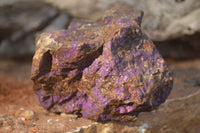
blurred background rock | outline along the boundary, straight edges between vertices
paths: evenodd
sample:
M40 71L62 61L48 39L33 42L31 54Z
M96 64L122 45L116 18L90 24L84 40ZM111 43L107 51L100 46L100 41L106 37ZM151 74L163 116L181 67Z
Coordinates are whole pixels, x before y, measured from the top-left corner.
M41 1L33 0L1 0L0 3L0 35L1 33L0 42L1 42L0 47L0 53L2 56L11 58L27 56L31 56L34 54L35 46L34 42L37 35L43 32L53 31L55 30L62 29L66 28L69 22L69 18L68 14L63 12L56 8L52 7L52 6Z
M73 18L86 19L93 21L99 18L103 13L106 10L113 7L128 8L143 10L144 12L144 16L142 26L143 30L154 42L163 56L178 59L184 59L200 57L200 17L199 18L200 10L200 0L0 0L0 56L12 58L18 57L31 56L34 54L34 41L36 36L41 33L56 30L67 28L68 25Z

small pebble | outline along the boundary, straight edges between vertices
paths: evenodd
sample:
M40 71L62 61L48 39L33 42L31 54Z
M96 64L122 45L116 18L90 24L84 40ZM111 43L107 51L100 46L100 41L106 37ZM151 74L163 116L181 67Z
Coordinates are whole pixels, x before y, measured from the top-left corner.
M25 118L23 117L20 119L23 121L25 121Z
M66 117L69 116L65 113L61 113L60 116L62 117Z
M31 124L28 124L29 129L31 127L33 127L37 124L33 122L29 123Z
M11 130L11 126L8 126L4 128L7 130Z
M144 123L144 124L139 127L138 126L138 131L141 133L145 133L148 128L149 127L147 123Z
M53 119L49 119L48 118L47 123L51 123L49 122Z
M33 117L34 116L34 112L30 110L26 110L22 112L21 115L23 117L26 119L29 119Z
M101 132L102 133L112 133L112 131L110 127L108 127L104 128Z
M20 108L21 111L25 110L23 109L25 108Z

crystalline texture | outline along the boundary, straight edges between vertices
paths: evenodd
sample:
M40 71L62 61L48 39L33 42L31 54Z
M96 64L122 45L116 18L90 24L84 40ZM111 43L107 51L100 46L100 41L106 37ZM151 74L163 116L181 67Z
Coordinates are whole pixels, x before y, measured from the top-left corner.
M154 45L141 31L141 22L143 14L142 11L118 9L111 9L105 13L105 16L100 20L96 22L76 21L76 20L72 22L67 30L63 30L41 34L36 40L36 51L33 58L32 71L32 79L34 82L34 90L38 97L41 104L44 108L54 112L61 112L77 114L89 119L97 121L108 121L112 120L123 121L131 121L139 112L150 110L164 102L168 96L172 88L172 74L168 70L166 63L159 53Z

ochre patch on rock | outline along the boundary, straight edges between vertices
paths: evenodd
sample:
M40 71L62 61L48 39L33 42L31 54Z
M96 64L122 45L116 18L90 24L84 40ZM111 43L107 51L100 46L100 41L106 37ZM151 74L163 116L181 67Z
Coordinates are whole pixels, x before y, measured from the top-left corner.
M36 41L36 52L33 58L32 71L32 79L34 82L34 90L38 97L43 107L53 112L62 113L60 112L77 114L89 119L97 121L108 121L112 120L123 121L129 121L134 120L138 113L142 111L148 111L158 106L166 100L172 88L172 74L168 70L166 63L157 50L154 45L141 31L141 23L143 12L134 10L112 9L107 11L102 19L96 22L77 21L73 21L67 30L62 30L48 33L44 33L39 36Z

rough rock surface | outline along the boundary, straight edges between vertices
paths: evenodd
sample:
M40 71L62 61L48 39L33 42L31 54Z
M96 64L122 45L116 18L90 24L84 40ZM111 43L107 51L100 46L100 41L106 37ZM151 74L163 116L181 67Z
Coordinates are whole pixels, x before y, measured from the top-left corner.
M61 29L65 28L68 22L68 15L63 13L61 13L56 9L45 3L39 1L31 0L1 0L0 3L0 35L1 33L0 42L0 55L8 57L16 57L28 55L33 55L35 47L34 43L36 35L41 33L42 31L46 32L47 31L52 31Z
M172 75L169 71L165 62L153 44L141 31L141 24L143 13L139 11L116 9L108 10L103 18L95 23L74 21L70 25L68 30L63 30L41 34L36 41L36 52L33 58L32 71L32 79L34 82L34 90L38 97L43 107L53 112L58 112L73 113L97 121L108 121L112 120L127 121L134 120L136 115L140 112L150 110L164 102L172 88Z
M143 23L143 27L148 36L152 40L160 41L167 40L180 37L184 35L190 35L196 33L194 32L199 32L200 28L200 18L197 17L200 12L200 1L198 0L141 0L108 0L72 0L74 1L68 0L41 0L49 3L59 8L66 10L73 16L80 17L88 19L92 19L97 18L102 15L104 11L112 7L128 8L132 8L142 10L145 12L145 15ZM73 10L78 9L80 10Z

